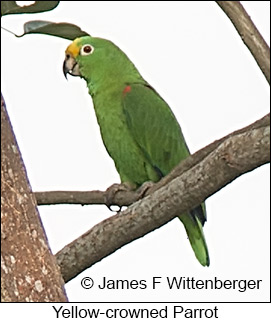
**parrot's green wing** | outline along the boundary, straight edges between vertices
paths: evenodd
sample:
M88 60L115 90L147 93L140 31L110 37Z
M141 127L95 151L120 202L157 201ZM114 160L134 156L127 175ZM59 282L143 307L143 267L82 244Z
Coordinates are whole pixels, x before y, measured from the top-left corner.
M167 174L183 159L189 156L189 151L176 118L167 104L159 95L156 91L149 86L141 84L133 84L126 87L123 99L123 108L129 129L134 139L154 168L163 176Z
M166 175L182 160L189 156L189 151L184 138L180 127L173 113L167 104L154 89L147 85L139 84L132 84L127 85L123 93L123 111L126 118L128 127L132 136L149 163L149 167L154 171L150 173L149 180L156 181L160 178ZM206 218L204 203L187 214L180 216L180 219L184 224L189 240L197 258L202 265L209 266L209 259L207 247L202 229Z

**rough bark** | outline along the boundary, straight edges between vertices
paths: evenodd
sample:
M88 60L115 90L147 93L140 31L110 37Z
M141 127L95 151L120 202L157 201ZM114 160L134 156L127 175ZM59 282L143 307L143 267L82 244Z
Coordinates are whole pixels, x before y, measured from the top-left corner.
M23 162L21 156L2 97L1 98L1 205L1 302L38 302L67 301L64 288L64 283L58 266L50 250L45 233L42 226L36 205L36 201L30 187Z

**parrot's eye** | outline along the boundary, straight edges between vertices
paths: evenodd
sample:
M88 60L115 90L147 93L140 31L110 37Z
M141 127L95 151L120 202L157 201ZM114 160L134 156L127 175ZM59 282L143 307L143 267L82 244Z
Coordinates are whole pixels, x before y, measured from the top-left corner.
M88 44L84 45L81 49L80 54L83 56L89 55L93 53L94 49L91 45Z

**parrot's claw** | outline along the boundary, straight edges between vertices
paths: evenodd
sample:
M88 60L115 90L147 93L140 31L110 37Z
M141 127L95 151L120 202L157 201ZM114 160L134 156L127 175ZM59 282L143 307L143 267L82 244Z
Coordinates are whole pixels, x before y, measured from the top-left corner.
M137 190L138 195L139 193L139 197L140 199L144 197L145 197L148 191L154 184L154 182L150 181L146 181L148 182L144 182Z
M116 194L120 191L130 191L134 189L129 183L125 183L117 184L116 183L107 188L106 192L105 190L105 195L104 197L105 201L105 205L112 211L116 212L120 212L122 208L122 206L120 206L114 203L115 197ZM117 205L119 209L117 210L112 209L112 205Z

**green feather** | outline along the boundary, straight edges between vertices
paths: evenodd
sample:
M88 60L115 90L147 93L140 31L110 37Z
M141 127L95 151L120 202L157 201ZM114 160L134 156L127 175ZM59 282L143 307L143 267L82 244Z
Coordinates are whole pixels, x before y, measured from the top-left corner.
M88 43L94 50L89 54L82 55L81 50L75 59L79 66L80 76L86 80L93 102L103 141L108 152L114 161L122 182L128 182L135 187L138 187L147 181L157 181L168 173L182 160L190 154L180 127L171 109L155 90L144 80L128 57L116 46L112 42L102 39L87 36L75 40L77 46L81 48ZM209 255L202 228L206 219L205 205L203 204L191 211L179 217L185 227L190 243L199 262L204 266L209 266Z

